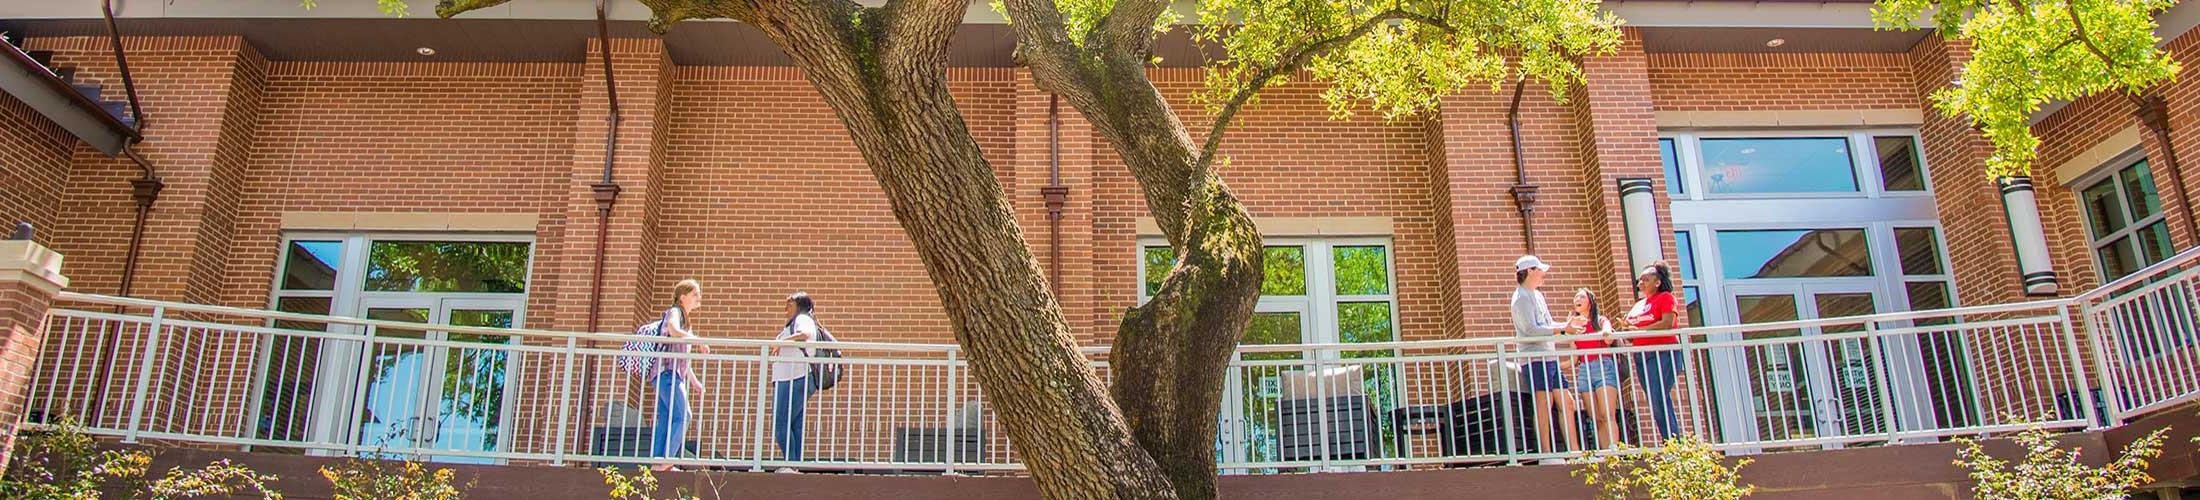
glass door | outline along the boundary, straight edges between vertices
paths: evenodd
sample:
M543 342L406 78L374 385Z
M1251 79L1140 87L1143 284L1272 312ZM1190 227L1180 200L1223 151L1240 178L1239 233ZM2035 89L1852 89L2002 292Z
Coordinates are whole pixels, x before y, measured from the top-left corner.
M1222 426L1218 438L1222 459L1227 462L1258 461L1274 461L1280 458L1280 439L1278 428L1282 419L1279 404L1284 397L1282 380L1285 375L1297 371L1293 367L1276 365L1233 366L1226 380ZM1265 300L1257 307L1240 345L1289 345L1306 343L1310 316L1303 302L1273 301ZM1303 358L1300 351L1238 353L1238 361L1295 360Z
M1755 441L1807 440L1883 430L1878 387L1868 341L1851 339L1824 341L1791 341L1747 347L1741 352L1746 373L1728 379L1744 385L1750 396L1748 422L1753 428ZM1847 280L1811 280L1807 282L1729 284L1727 307L1735 324L1753 324L1862 315L1877 312L1879 305L1872 282ZM1862 325L1831 325L1750 332L1743 340L1779 339L1847 333L1862 330Z
M420 329L379 328L374 334L381 339L413 339L485 345L481 348L379 343L364 358L363 405L355 423L358 443L369 448L393 450L421 449L484 452L503 449L509 396L506 386L513 378L510 353L486 345L510 343L510 337L440 331L426 325ZM509 328L518 326L520 306L518 300L401 297L362 299L360 311L369 319L476 327ZM490 463L495 461L480 457L436 455L436 461Z

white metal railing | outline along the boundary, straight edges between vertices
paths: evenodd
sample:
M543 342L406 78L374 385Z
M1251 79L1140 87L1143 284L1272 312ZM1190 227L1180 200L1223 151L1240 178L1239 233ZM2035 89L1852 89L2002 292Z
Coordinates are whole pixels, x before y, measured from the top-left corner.
M1678 344L1589 349L1525 352L1519 338L1486 338L1353 344L1245 345L1228 369L1217 449L1225 473L1394 468L1561 458L1621 442L1654 443L1664 434L1694 434L1735 452L1882 445L2002 431L2036 425L2061 428L2113 425L2128 416L2191 400L2200 392L2194 330L2200 318L2195 250L2084 295L2023 303L1616 335L1612 340L1677 335ZM65 293L50 314L27 410L34 424L75 417L92 432L133 441L172 441L324 455L404 455L456 461L563 463L663 463L716 468L966 472L1022 469L956 345L840 342L846 374L841 386L809 397L802 461L788 460L777 443L770 366L791 343L743 339L651 340L708 348L653 357L687 360L704 388L691 394L686 451L670 457L649 457L660 389L613 368L627 335L416 324ZM1608 361L1619 365L1621 384L1610 391L1547 390L1528 376L1551 362L1577 388ZM1673 382L1667 405L1651 396L1668 374ZM1105 378L1105 347L1085 349Z

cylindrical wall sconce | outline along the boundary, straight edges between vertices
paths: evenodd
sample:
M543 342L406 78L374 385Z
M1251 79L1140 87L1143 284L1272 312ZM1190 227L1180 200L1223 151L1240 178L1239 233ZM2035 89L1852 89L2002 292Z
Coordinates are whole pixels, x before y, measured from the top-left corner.
M1645 178L1619 179L1618 182L1626 242L1630 259L1630 274L1641 267L1661 259L1662 253L1653 185L1652 180Z
M2052 295L2060 288L2053 268L2037 205L2032 181L2029 177L2016 176L1999 178L1998 183L2025 293L2031 295Z

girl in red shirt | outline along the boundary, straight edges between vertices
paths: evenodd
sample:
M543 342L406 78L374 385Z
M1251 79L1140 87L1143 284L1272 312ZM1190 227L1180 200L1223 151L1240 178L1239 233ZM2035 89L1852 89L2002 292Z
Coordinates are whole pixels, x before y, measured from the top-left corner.
M1675 407L1675 387L1685 359L1683 351L1672 349L1633 354L1631 360L1635 374L1651 407L1654 422L1661 438L1670 438L1681 432ZM1646 295L1637 302L1623 319L1623 329L1633 331L1676 329L1680 326L1676 312L1678 305L1669 266L1662 260L1642 268L1636 277L1637 289ZM1677 344L1678 336L1664 335L1634 338L1625 342L1632 346L1653 346Z

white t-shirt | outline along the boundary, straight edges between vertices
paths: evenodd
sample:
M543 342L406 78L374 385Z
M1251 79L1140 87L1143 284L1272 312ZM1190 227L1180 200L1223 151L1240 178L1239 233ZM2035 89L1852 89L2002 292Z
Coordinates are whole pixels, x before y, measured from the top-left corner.
M806 376L810 370L809 363L800 359L808 357L805 349L794 347L780 347L775 354L775 359L791 359L796 361L775 361L772 365L772 382L792 380ZM819 328L817 322L808 314L796 316L789 328L783 328L774 340L788 340L799 332L808 335L811 342L819 337Z

